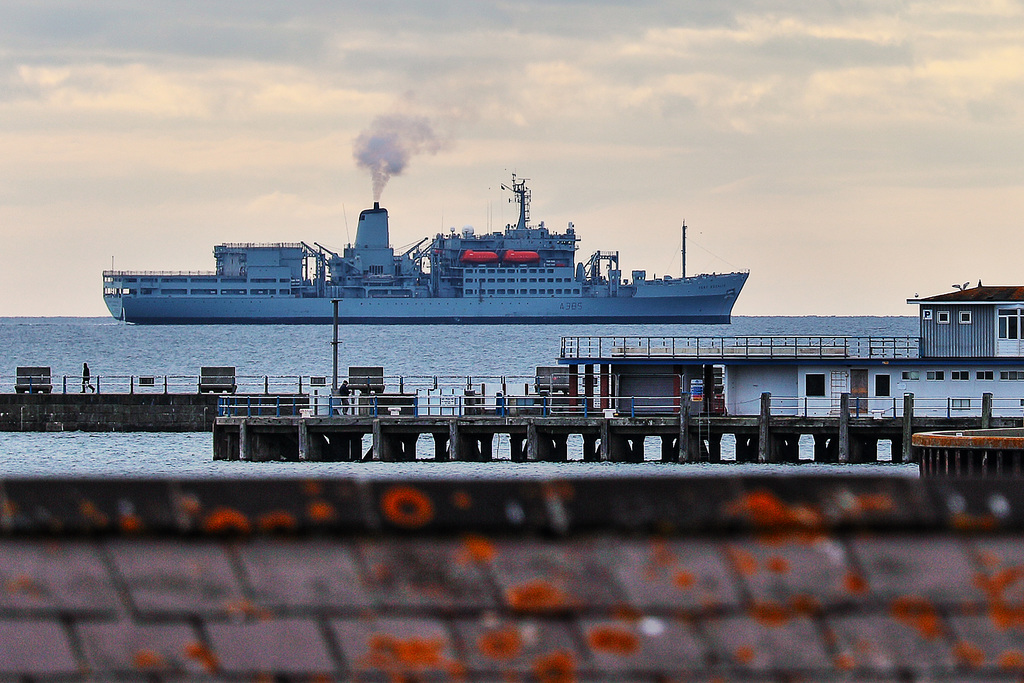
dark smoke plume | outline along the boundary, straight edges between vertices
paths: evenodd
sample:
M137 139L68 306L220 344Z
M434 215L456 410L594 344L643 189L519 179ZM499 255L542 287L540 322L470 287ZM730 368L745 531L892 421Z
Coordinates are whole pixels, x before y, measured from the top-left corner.
M374 201L379 201L383 189L391 177L402 173L412 155L420 153L437 153L446 143L435 132L429 120L425 117L395 114L379 116L373 120L369 128L361 133L354 141L354 156L359 166L369 170L372 177Z

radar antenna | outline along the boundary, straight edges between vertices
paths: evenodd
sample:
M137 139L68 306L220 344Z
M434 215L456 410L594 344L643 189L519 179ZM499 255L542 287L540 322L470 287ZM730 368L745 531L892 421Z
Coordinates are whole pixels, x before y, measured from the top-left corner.
M525 229L530 219L530 206L531 192L526 185L526 179L517 179L516 174L512 173L512 186L510 187L504 184L501 185L502 189L513 192L514 196L510 201L518 204L520 208L517 229Z

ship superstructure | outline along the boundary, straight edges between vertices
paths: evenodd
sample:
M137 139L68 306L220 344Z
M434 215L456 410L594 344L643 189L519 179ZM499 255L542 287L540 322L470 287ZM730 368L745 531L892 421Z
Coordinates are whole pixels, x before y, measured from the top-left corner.
M622 279L618 252L596 252L585 262L575 261L579 239L571 222L563 233L530 223L530 193L525 180L513 176L509 189L519 209L517 222L501 231L477 235L471 226L427 239L397 253L390 244L388 212L377 203L360 213L356 239L339 254L316 243L224 244L214 247L215 272L104 271L104 298L113 316L129 322L177 324L200 323L314 323L331 321L336 299L341 323L498 323L659 322L728 323L733 305L747 277L747 272L647 279L645 271L633 270L629 279Z

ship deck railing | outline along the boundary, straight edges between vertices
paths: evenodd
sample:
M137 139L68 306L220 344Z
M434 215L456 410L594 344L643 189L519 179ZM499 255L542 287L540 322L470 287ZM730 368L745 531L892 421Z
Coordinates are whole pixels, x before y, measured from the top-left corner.
M748 359L795 359L818 360L868 359L919 359L920 342L918 337L792 336L681 337L653 336L568 336L561 338L560 360L679 359L737 360Z
M215 271L158 271L126 270L103 270L103 278L128 277L188 277L192 276L197 277L218 276L219 274Z

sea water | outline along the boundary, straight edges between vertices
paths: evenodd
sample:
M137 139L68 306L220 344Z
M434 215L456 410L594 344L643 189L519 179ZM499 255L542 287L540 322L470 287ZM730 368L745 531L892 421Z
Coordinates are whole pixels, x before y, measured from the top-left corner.
M63 389L66 376L68 391L79 391L82 363L88 363L93 381L109 387L124 386L126 376L196 377L202 365L234 366L239 377L269 377L330 376L332 370L331 325L137 326L105 318L0 318L0 392L12 392L16 366L50 366L56 392ZM251 463L212 461L212 436L207 433L0 433L0 473L5 476L206 476L516 477L720 474L755 471L762 472L882 471L890 474L916 476L915 466L835 466L814 464L765 466L751 465L661 464L657 439L650 441L646 463L514 463L507 461L507 444L498 439L494 463ZM916 317L736 317L731 325L655 325L343 326L339 328L339 367L343 375L348 366L383 366L387 376L456 378L471 377L474 384L493 378L530 378L537 366L556 364L562 336L766 336L770 335L903 337L917 335ZM424 442L420 451L429 452L431 445Z

